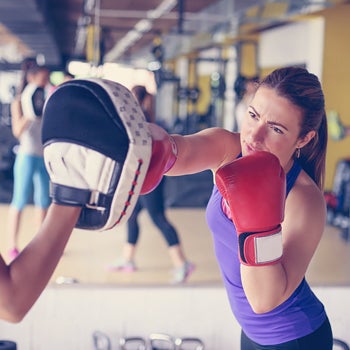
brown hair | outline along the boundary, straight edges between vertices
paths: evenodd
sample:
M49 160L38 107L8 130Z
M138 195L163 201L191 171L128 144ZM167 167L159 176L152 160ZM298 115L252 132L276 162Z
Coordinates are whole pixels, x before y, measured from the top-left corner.
M135 85L131 90L131 91L134 95L138 101L145 115L147 121L150 122L155 122L155 118L153 109L152 100L152 96L147 90L144 86L139 85Z
M325 109L325 101L321 85L317 76L300 67L286 67L275 70L260 82L259 86L265 86L274 89L278 95L287 99L301 110L303 117L301 121L299 138L302 138L313 129L316 133L314 138L306 145L301 149L300 157L298 160L302 167L315 182L321 190L323 189L325 174L325 161L328 135L327 132L327 123Z
M21 66L21 76L19 85L17 89L17 94L21 94L28 83L28 72L34 68L38 66L37 65L35 58L26 58L22 61Z
M48 71L48 68L45 66L41 66L37 64L35 59L33 58L25 58L21 64L21 79L17 90L17 94L20 95L28 84L28 77L30 74L35 75L40 72L46 70L44 71Z
M143 102L148 93L145 87L140 85L137 85L133 87L131 91L135 96L140 104L142 105Z

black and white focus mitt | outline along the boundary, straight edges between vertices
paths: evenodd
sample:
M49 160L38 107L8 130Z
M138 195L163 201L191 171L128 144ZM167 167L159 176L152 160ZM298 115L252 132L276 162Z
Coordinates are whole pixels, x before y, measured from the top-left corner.
M34 84L31 83L26 86L21 95L21 104L22 110L24 117L31 120L35 120L42 117L43 109L45 101L45 89Z
M44 108L42 132L42 139L44 147L44 158L46 167L50 176L51 184L50 192L54 203L72 206L82 206L82 212L75 227L92 230L107 230L127 220L131 214L138 198L150 162L152 147L152 141L144 115L136 99L128 89L117 83L102 79L75 79L60 85L48 99Z

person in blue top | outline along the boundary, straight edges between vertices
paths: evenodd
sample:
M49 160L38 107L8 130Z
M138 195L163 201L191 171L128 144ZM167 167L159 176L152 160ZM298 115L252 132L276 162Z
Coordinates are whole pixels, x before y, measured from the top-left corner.
M213 235L215 252L233 314L242 328L241 350L273 349L304 350L314 349L331 350L333 340L331 327L323 304L312 291L305 278L306 272L324 231L326 219L326 208L323 192L327 138L327 126L324 96L318 78L301 67L287 67L275 70L260 82L244 117L241 133L235 133L219 128L211 128L192 135L167 135L160 129L152 130L152 137L160 139L159 134L163 134L163 142L167 145L168 153L163 155L173 167L162 172L168 175L181 175L199 172L205 169L211 169L214 175L215 184L207 208L207 221Z

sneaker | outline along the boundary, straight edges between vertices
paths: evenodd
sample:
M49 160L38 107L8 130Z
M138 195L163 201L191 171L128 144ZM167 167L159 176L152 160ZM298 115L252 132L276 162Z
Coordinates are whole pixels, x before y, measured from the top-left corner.
M8 257L10 261L13 261L19 254L19 250L17 248L13 248L9 250L8 253Z
M133 261L119 260L112 264L111 264L107 267L109 271L113 271L128 272L128 273L135 272L137 269L135 264Z
M178 268L174 269L172 283L175 284L185 283L189 277L195 269L195 265L193 263L189 262L186 261L183 266L182 266Z

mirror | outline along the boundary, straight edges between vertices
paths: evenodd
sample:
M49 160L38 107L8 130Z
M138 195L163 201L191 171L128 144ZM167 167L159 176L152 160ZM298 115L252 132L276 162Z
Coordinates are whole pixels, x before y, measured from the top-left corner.
M348 23L349 7L341 3L320 9L314 16L298 18L297 22L275 28L266 28L257 34L259 38L259 68L262 75L272 67L284 64L304 64L322 76L327 105L340 110L343 118L350 115L350 107L343 103L342 91L347 91L350 78L347 61L342 57L348 57L349 48L344 45L350 34ZM120 285L171 285L174 265L166 241L145 210L142 210L139 217L140 235L135 258L137 269L136 273L125 273L118 271L111 271L110 266L121 258L127 235L126 225L114 228L107 232L94 232L75 230L64 254L52 278L52 282L69 283ZM186 257L196 265L196 269L189 279L189 283L195 285L221 284L222 282L214 253L211 234L205 220L205 203L211 191L212 181L210 173L205 172L194 176L166 179L165 196L166 216L177 231ZM311 263L307 275L311 285L344 285L350 283L350 244L342 235L338 228L327 225L319 246ZM350 140L345 139L338 142L330 140L328 148L326 189L331 190L337 161L346 157L350 148ZM7 225L8 213L8 204L11 199L12 184L11 179L11 166L6 168L6 163L2 162L0 193L0 216L4 238ZM36 233L35 213L31 205L24 210L19 240L22 249ZM210 76L206 76L202 67L196 79L202 91L193 101L197 103L210 103ZM230 56L226 63L226 88L229 92L226 98L234 98L232 91L234 78L237 74L235 58ZM9 142L11 151L16 142L12 137L8 123L9 114L3 109L1 129L1 143ZM306 29L311 36L309 41L299 39ZM14 156L10 151L7 155L8 164L13 164ZM1 253L6 257L6 244L1 245ZM233 105L226 117L232 116ZM203 123L202 117L194 122ZM204 105L201 111L208 111ZM341 52L341 56L334 54ZM202 59L201 64L206 60Z

